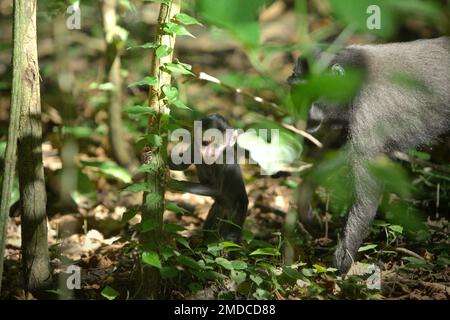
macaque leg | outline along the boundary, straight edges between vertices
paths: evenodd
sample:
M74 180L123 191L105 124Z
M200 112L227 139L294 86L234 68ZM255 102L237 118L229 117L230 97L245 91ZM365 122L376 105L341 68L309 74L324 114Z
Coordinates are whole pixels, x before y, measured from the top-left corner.
M238 243L241 241L242 230L243 226L246 216L246 209L244 213L242 213L237 210L233 210L231 217L230 215L223 218L229 221L224 221L220 223L219 229L219 233L223 239L231 242Z
M233 214L229 217L226 213L230 211L230 208L227 208L216 202L215 202L211 208L205 221L203 228L210 235L206 234L205 237L207 240L215 238L211 235L218 231L218 235L221 239L219 240L225 240L233 242L239 242L241 237L242 229L243 223L244 225L246 210L244 214L239 214L238 210L234 210Z
M353 163L352 170L353 170L355 189L355 202L349 213L347 221L345 225L342 239L339 242L336 250L334 254L334 263L340 273L346 273L350 268L363 241L368 236L370 224L375 217L378 205L379 189L375 179L371 176L367 166L367 162L360 159Z
M219 223L219 219L224 219L223 214L224 216L224 208L221 206L216 202L214 202L203 225L203 230L206 231L205 235L205 239L210 240L216 238L214 233L217 232Z

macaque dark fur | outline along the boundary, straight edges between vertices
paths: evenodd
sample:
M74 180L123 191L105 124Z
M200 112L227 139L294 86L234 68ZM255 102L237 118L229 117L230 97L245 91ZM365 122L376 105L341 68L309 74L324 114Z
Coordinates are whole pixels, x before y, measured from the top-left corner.
M209 233L204 235L208 241L214 239L213 236L218 233L219 239L236 242L240 242L242 229L247 213L248 203L248 199L240 167L236 160L236 152L234 152L235 157L233 163L228 163L224 160L222 164L218 163L209 164L203 163L195 165L199 181L198 183L183 181L176 181L176 190L213 197L215 201L212 206L204 223L203 229ZM218 129L222 132L232 128L225 119L225 118L217 114L213 114L201 119L203 131L213 128ZM191 164L174 165L169 156L169 167L173 170L186 170ZM190 151L192 159L194 159L194 153L193 142L191 142ZM223 152L223 158L227 148L236 148L236 144L231 146L227 146ZM231 223L221 220L227 220L233 223Z
M447 36L435 39L376 45L353 45L340 50L331 62L330 66L337 64L345 68L350 67L359 68L365 72L364 82L359 92L348 106L345 112L337 111L340 107L324 103L313 104L310 113L311 118L324 123L343 122L342 115L346 115L348 124L347 150L352 173L355 200L349 213L342 237L334 254L334 263L341 273L347 272L356 256L358 250L368 232L370 224L374 218L377 210L381 193L381 186L369 172L368 165L380 152L388 154L394 151L402 151L431 144L438 141L439 137L449 133L450 125L450 40ZM419 85L411 87L392 82L392 76L397 72L413 77ZM287 81L292 82L302 77L305 69L305 63L299 59L293 74Z

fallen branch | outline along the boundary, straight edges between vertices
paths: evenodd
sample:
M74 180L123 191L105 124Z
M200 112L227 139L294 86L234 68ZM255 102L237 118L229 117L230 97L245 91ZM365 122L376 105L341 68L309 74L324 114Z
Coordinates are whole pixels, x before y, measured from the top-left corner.
M423 261L425 261L425 259L416 253L412 251L405 248L399 247L395 249L397 250L395 251L399 252L404 253L410 256L414 257Z

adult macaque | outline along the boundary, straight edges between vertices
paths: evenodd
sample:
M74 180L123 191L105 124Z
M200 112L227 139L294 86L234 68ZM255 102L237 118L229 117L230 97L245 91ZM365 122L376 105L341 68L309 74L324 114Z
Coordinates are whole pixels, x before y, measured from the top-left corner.
M349 159L352 172L355 199L344 228L343 235L334 254L334 263L342 274L348 271L363 240L367 236L370 224L376 213L381 194L381 184L369 173L369 164L379 154L405 150L433 143L441 136L449 132L450 126L450 40L447 36L436 39L377 45L354 45L344 48L335 55L330 64L330 70L338 76L345 75L347 68L357 68L364 72L364 82L356 95L348 106L340 106L322 101L313 104L310 110L310 119L318 124L338 122L348 125L348 143ZM309 69L304 59L299 59L292 75L288 80L292 85L304 78L304 71Z
M199 183L171 180L170 187L175 190L213 197L215 201L210 210L203 227L207 231L218 231L219 238L235 242L240 242L242 229L247 213L248 199L240 167L236 158L236 152L237 131L233 129L223 117L217 114L213 114L204 118L199 122L200 126L194 124L193 137L190 141L188 149L183 151L174 148L168 162L171 170L186 170L191 164L195 164Z

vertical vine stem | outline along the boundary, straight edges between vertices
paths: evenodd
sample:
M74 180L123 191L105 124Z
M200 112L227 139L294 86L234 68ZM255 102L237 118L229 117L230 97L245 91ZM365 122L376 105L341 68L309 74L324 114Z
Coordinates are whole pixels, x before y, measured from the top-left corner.
M146 180L148 192L144 193L142 212L143 223L152 227L148 231L141 232L140 241L145 250L157 250L160 245L164 240L163 229L164 196L165 190L165 181L167 172L166 161L167 157L168 129L169 108L165 103L163 98L162 91L164 85L170 86L171 82L171 74L162 70L162 66L172 62L175 39L175 35L165 33L164 28L165 24L173 19L180 11L180 6L181 0L174 0L161 3L157 26L157 30L155 42L155 47L167 46L171 54L158 58L156 54L156 50L152 50L152 63L150 72L152 77L157 78L157 85L150 86L149 97L149 106L155 111L149 115L147 131L148 135L158 136L161 138L159 144L155 145L146 146L143 152L142 161L151 168L147 174ZM155 267L146 266L144 269L144 275L140 295L143 298L157 298L159 293L159 272Z

